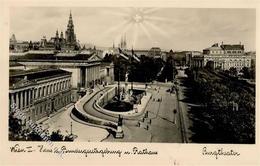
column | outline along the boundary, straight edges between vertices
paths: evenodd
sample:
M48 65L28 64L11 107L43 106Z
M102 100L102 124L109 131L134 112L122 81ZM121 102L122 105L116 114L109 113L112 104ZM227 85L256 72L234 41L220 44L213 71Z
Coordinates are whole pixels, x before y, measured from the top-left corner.
M12 93L11 96L11 100L10 104L13 104L15 102L14 99L14 93Z
M94 68L94 80L96 80L96 65Z
M28 104L30 107L31 103L32 99L31 101L31 96L32 90L30 88L29 90L28 93L29 91Z
M51 88L49 83L48 88L48 95L51 94Z
M96 84L96 78L97 80L96 73L96 68L98 67L95 67L94 70L94 79Z
M92 82L93 83L94 78L94 74L93 70L94 68L92 66L91 71L92 80L91 78Z
M40 87L39 90L39 96L37 97L41 98L43 95L43 87Z
M16 99L16 108L19 108L19 92L17 92L15 93Z
M89 76L90 80L88 81L92 82L92 67L90 67L89 72L90 78Z
M56 91L56 81L53 85L53 93L57 92Z
M59 84L61 83L57 82L57 91L58 93L60 89L59 88Z
M50 94L54 93L52 91L53 86L52 88L52 84L50 84Z
M36 87L33 91L33 99L36 99L37 92L37 88Z
M23 91L21 91L20 94L20 109L24 108L23 107Z
M88 87L89 77L89 68L86 68L86 79L85 77L86 81L86 86L84 87Z
M27 101L28 101L27 98L27 92L29 91L26 90L24 91L25 97L24 96L25 100L24 106L27 107L28 106Z
M56 86L56 90L58 93L59 89L59 82L57 82Z

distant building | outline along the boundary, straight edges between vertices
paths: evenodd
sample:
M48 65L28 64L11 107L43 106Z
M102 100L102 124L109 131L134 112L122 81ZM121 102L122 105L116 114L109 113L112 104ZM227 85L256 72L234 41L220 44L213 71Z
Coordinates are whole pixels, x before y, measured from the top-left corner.
M114 81L114 64L112 63L102 63L100 67L100 78L103 85L112 84Z
M27 70L42 67L53 67L61 69L72 73L71 83L73 92L73 96L78 89L83 88L87 89L90 88L94 88L98 84L102 84L101 75L103 75L99 72L102 72L101 67L103 62L103 58L97 55L95 52L87 50L76 51L64 52L57 52L49 50L31 50L22 55L10 55L10 65L16 62L25 66ZM110 75L112 80L106 82L110 83L114 81L113 70L114 70L113 65L108 67L111 72ZM78 98L76 94L74 98Z
M176 52L178 51L170 53L174 55L172 55L173 57L174 65L177 66L182 66L186 65L186 53L190 51L180 51Z
M162 56L162 52L160 48L158 47L153 47L149 50L148 55L150 57L157 58L161 58Z
M202 68L204 65L204 58L202 53L198 51L190 51L186 53L186 66L193 68L197 67L198 68Z
M80 48L80 46L78 42L77 43L76 35L74 31L74 26L72 16L72 15L70 12L69 19L67 26L67 30L65 32L65 38L63 33L61 30L60 35L57 29L55 36L50 38L49 42L44 35L42 39L41 40L40 45L40 49L49 50L76 50Z
M25 41L18 41L15 36L15 34L12 34L12 35L9 41L9 48L10 52L21 53L29 50L29 42Z
M22 123L26 125L26 121L32 120L34 122L42 118L47 117L52 113L67 105L71 103L71 73L63 70L57 69L41 69L37 69L27 70L10 70L9 81L9 100L10 104L15 104L17 109L18 109L24 113L25 117L24 121ZM24 126L27 128L28 126Z
M210 47L203 50L204 62L204 66L211 64L214 68L218 68L224 70L228 70L232 67L236 68L238 71L240 70L244 67L251 67L251 57L249 56L244 53L244 45L239 44L235 45L225 44L222 43L219 47L218 42Z
M121 40L118 46L118 48L123 49L121 50L126 50L127 48L127 42L126 35L125 35L121 37ZM114 49L114 45L113 43L113 47Z

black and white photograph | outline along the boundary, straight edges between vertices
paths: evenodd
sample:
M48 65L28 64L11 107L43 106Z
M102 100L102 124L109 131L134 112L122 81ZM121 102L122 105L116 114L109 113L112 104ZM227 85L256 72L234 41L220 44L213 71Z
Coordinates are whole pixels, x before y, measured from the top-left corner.
M255 144L256 134L256 118L255 114L256 90L256 38L256 9L225 8L121 7L12 7L10 11L9 50L9 96L8 135L9 141L111 142L166 143Z

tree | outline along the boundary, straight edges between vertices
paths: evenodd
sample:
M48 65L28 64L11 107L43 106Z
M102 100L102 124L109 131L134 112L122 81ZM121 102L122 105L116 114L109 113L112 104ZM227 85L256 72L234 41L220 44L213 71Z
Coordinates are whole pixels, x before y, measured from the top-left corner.
M22 133L22 129L21 124L22 124L21 120L15 117L14 118L14 113L10 113L9 118L9 139L11 140L15 140L19 139L20 134Z
M33 132L29 133L27 137L28 137L27 140L30 141L42 141L43 140L41 136L36 132L35 131L31 131Z
M250 77L250 72L249 68L245 67L243 67L241 71L243 73L243 77L247 79L251 78Z
M237 76L237 69L233 67L232 66L229 70L231 75L236 76Z
M63 141L63 137L64 137L61 133L60 135L60 130L56 130L58 131L53 131L50 137L50 140L53 141Z

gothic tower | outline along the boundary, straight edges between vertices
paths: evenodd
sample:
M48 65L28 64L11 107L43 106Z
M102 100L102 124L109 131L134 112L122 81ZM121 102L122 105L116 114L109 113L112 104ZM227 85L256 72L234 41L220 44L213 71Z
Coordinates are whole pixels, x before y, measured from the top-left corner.
M68 45L72 45L76 44L76 35L74 33L74 27L72 17L71 11L70 13L69 20L68 22L67 29L65 33L66 37L66 41Z

